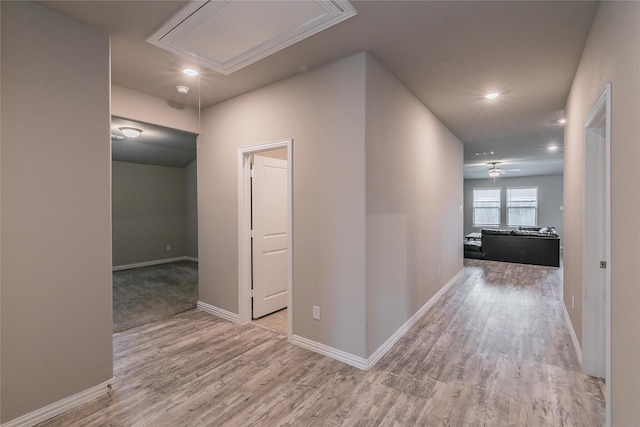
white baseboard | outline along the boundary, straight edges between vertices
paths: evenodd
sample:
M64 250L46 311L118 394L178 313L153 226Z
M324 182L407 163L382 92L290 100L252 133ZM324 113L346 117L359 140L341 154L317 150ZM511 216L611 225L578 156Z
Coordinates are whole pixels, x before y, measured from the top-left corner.
M308 339L294 334L291 339L292 343L304 348L315 352L342 362L360 369L365 370L369 369L367 359L353 355L349 353Z
M27 414L3 424L1 427L31 427L63 413L108 393L114 385L115 378L111 379L88 389L49 405Z
M230 321L234 323L239 323L239 315L211 305L198 300L197 305L198 309L217 316Z
M461 270L452 278L428 301L389 338L370 356L366 359L305 338L297 335L292 336L291 342L302 347L363 370L368 370L372 368L393 346L419 319L426 314L431 307L449 290L463 273L463 270Z
M112 267L112 271L117 271L148 266L150 266L168 263L187 260L191 261L198 262L198 259L193 257L181 256L182 257L177 257L165 259L149 261L131 264L121 265Z
M566 305L562 301L562 306L567 325L570 333L572 342L578 359L581 367L583 363L582 357L582 353L580 345L568 312Z

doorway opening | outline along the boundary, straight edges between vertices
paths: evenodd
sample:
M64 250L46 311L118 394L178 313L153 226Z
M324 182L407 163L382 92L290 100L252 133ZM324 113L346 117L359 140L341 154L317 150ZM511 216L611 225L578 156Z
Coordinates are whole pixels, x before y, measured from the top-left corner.
M238 216L239 284L239 323L246 323L274 312L272 319L281 326L286 318L286 326L287 336L291 339L293 328L292 254L293 250L292 222L292 139L278 142L243 148L238 151Z
M583 368L585 373L592 376L604 378L606 382L607 420L608 426L610 422L610 291L611 281L610 226L610 162L611 84L609 83L585 120L585 182L584 205L585 218L584 223L583 275L584 279L583 296L584 301L583 320Z
M196 307L198 295L198 252L196 134L135 120L113 116L111 126L112 152L112 187L113 331L117 332L177 314ZM137 129L137 137L127 136L125 129Z

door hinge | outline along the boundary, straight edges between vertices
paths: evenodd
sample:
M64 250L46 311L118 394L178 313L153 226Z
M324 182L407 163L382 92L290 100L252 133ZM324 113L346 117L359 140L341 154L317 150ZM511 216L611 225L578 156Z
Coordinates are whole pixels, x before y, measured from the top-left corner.
M252 288L250 292L250 295L252 299L254 296L254 289Z
M253 239L254 237L254 231L252 228L250 231L250 238Z
M250 178L254 178L254 169L252 164L250 171Z
M600 268L607 268L607 262L605 261L600 261Z

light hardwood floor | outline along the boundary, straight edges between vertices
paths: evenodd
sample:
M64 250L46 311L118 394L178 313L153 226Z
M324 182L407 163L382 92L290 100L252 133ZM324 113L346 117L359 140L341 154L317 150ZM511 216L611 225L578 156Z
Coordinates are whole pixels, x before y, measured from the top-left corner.
M599 381L581 373L563 316L561 297L561 269L471 260L466 260L464 274L434 307L413 327L400 340L374 368L365 372L290 344L283 335L251 324L236 325L203 312L192 311L114 335L116 388L112 393L41 424L48 426L90 425L111 426L277 426L370 426L600 426L604 424L604 400Z

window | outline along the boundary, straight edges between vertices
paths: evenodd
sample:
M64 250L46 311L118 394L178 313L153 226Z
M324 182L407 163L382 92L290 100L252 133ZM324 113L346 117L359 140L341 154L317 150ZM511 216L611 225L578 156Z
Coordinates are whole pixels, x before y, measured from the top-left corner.
M473 227L492 226L500 226L501 192L501 188L484 188L482 189L473 189Z
M538 187L527 187L525 188L507 188L507 224L509 227L524 226L537 226L537 205Z

